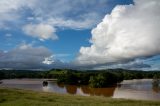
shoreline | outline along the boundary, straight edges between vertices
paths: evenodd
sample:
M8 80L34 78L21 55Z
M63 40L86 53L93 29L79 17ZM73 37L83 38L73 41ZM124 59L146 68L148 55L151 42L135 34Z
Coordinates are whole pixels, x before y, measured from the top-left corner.
M35 91L46 92L62 94L78 95L85 96L94 96L116 98L128 99L135 100L144 100L159 101L159 93L155 93L157 91L152 91L155 89L149 88L141 89L141 91L139 87L140 87L144 80L147 81L152 79L131 80L128 80L124 81L123 85L121 86L102 88L90 88L87 86L66 85L59 85L54 83L56 82L52 81L48 81L49 83L48 87L43 87L42 82L47 79L10 79L8 80L1 80L5 82L1 84L0 83L0 87L4 87L12 89L16 88L17 89L28 90ZM134 88L135 86L134 84L138 84L139 85L135 85L139 88ZM132 81L133 85L128 82ZM129 86L133 86L133 89L132 87ZM146 86L145 84L144 88ZM151 89L150 91L148 90ZM154 96L153 94L154 93Z
M20 106L24 105L35 106L35 105L42 106L44 105L47 106L62 105L60 106L69 105L77 105L84 106L91 105L96 106L94 105L99 105L116 106L114 105L123 106L151 106L149 105L155 106L160 105L160 101L156 101L140 100L122 99L113 98L107 97L109 98L104 97L94 96L85 96L73 95L65 94L51 93L35 91L18 89L5 88L1 88L0 86L0 105L4 106L13 105Z

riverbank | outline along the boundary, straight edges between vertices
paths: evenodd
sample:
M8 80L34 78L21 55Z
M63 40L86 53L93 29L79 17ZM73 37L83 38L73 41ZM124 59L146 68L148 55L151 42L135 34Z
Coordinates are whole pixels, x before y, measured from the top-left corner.
M72 106L76 105L81 106L89 106L87 105L96 106L133 106L156 106L160 105L160 101L138 101L134 100L118 99L114 99L110 98L93 96L94 97L86 97L82 96L70 95L65 94L64 96L63 94L49 93L40 92L25 90L16 89L6 88L0 88L0 106L13 106L11 105L20 106L53 106L57 105L64 106L69 105L67 106Z

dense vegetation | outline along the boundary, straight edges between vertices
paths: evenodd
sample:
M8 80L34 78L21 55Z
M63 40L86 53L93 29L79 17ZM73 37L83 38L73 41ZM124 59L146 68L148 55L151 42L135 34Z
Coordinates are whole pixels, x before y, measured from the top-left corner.
M65 69L51 69L53 70L45 71L36 71L18 70L0 70L0 79L4 79L23 78L46 78L57 79L57 82L60 83L68 84L73 85L89 85L92 87L104 87L113 85L123 80L136 79L150 78L159 79L160 77L160 71L137 71L131 70L117 69L99 70L92 70L80 71Z
M0 88L0 106L159 106L160 104L160 102L152 101L139 101L133 100L119 99L115 99L103 97L96 97L94 96L88 97L72 95L66 95L51 93L37 92L25 90L12 89Z

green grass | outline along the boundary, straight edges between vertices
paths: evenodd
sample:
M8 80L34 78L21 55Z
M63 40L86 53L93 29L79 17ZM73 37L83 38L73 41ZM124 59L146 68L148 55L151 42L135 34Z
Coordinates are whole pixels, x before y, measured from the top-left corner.
M119 99L115 99L103 97L90 97L67 95L65 93L65 95L53 93L48 93L31 91L27 90L14 89L6 88L0 88L0 106L160 106L160 100L159 102L153 101L139 101L131 100Z

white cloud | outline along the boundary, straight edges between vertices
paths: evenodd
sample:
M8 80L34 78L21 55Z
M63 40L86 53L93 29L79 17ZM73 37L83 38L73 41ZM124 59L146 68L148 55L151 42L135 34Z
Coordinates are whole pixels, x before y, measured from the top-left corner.
M151 56L156 55L160 53L160 30L159 32L160 24L160 1L158 0L134 0L135 5L121 5L117 6L112 10L111 14L107 14L101 23L98 24L97 27L92 30L92 37L90 41L91 41L92 45L89 47L81 47L80 51L80 55L76 59L79 64L100 64L116 62L124 61L140 57Z
M41 63L48 64L49 65L54 63L54 56L53 55L49 57L46 57L44 61Z
M52 39L53 40L58 39L57 35L54 33L56 32L55 27L54 29L51 25L45 24L29 24L23 27L23 31L28 35L33 37L38 38L43 41L43 40Z
M105 7L100 7L103 9L101 9L97 6L106 5L107 5L106 1L104 0L97 1L97 0L90 1L86 0L80 0L76 1L70 0L58 0L53 2L52 0L47 0L49 1L36 2L36 5L32 6L32 12L34 16L34 18L28 17L28 20L33 21L35 21L39 23L43 23L51 25L56 29L57 27L62 29L63 28L74 29L76 30L87 29L91 28L97 24L102 17L102 15L101 10L105 9L103 8ZM62 8L59 8L60 7Z
M20 19L22 16L21 12L20 11L24 9L26 7L30 8L34 6L32 5L35 4L35 0L29 0L30 2L25 1L27 0L0 0L0 29L10 29L7 27L10 27L10 23L11 24L15 22L20 21Z
M18 10L24 6L31 7L32 7L33 4L36 3L35 0L29 0L29 2L28 2L25 0L1 0L0 2L0 6L1 10L0 8L0 13L5 13L13 11L13 12Z
M49 18L48 20L44 21L45 23L50 24L55 27L64 28L74 29L77 30L88 29L92 27L96 24L98 19L96 18L99 17L97 14L91 14L93 18L91 20L89 15L87 16L82 17L85 19L81 20L77 20L77 21L73 19L69 19L57 18Z
M104 13L102 10L104 11L104 10L107 5L107 1L109 0L94 0L90 1L86 0L43 0L40 3L39 0L0 0L0 29L12 29L17 28L17 29L22 27L28 25L28 21L29 23L38 24L36 25L43 23L49 25L53 27L53 29L59 28L61 29L66 28L79 30L80 29L87 29L91 28L97 24L102 17Z

